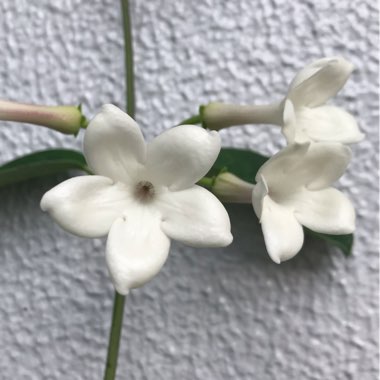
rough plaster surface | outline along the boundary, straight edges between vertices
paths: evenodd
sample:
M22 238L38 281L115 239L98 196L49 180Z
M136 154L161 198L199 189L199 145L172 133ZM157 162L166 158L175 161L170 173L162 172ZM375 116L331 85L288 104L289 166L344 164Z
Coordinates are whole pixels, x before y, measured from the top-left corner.
M232 379L283 380L296 379L319 380L372 380L378 377L378 68L378 8L374 0L313 0L158 1L132 1L136 69L137 117L149 139L194 112L199 104L214 100L257 103L278 100L285 92L289 81L297 70L313 59L328 55L344 55L358 67L348 84L334 102L349 109L358 119L368 138L354 148L354 158L339 187L351 196L357 210L357 236L353 257L347 258L320 242L308 240L302 252L294 259L279 266L271 262L266 254L260 228L250 207L229 206L235 237L233 245L226 249L196 250L173 243L171 257L158 277L147 286L133 292L127 301L118 379ZM112 289L104 264L104 241L80 239L61 231L38 207L43 193L67 176L62 175L0 189L0 379L71 379L102 379L112 304ZM123 49L120 11L118 1L40 0L2 0L0 4L0 98L45 104L82 103L89 117L106 101L124 106ZM59 146L80 147L81 136L76 140L42 128L1 122L0 131L0 158L3 162L33 150ZM266 153L275 153L284 143L275 127L253 126L232 129L223 133L224 144L238 147L251 147Z

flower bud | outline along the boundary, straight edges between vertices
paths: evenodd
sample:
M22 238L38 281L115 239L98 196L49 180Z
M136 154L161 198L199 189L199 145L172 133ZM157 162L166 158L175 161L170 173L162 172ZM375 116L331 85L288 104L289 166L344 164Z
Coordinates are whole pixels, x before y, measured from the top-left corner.
M85 128L87 124L86 117L82 114L80 106L43 106L17 103L13 102L0 100L0 120L20 122L34 124L47 127L65 134L72 134L76 135L79 131L81 127Z

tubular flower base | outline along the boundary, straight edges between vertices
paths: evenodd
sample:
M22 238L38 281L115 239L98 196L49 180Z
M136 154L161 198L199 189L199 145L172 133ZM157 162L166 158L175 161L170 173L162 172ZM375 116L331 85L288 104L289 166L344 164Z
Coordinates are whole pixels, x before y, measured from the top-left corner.
M255 212L261 223L267 249L272 260L278 263L291 258L297 254L303 245L304 235L302 225L316 232L332 234L345 234L352 233L355 228L355 212L349 199L339 191L329 186L343 174L350 160L351 154L350 149L342 144L332 143L321 143L315 144L306 143L291 145L272 157L258 171L252 197L252 201Z
M271 124L282 125L282 115L283 107L282 103L266 105L240 105L217 102L212 102L208 104L201 106L199 111L202 125L205 128L213 130L219 130L234 126L254 123L255 124Z
M212 186L212 191L222 202L239 203L250 203L252 198L252 193L254 185L241 179L233 174L228 172L223 172L216 177Z
M236 125L247 124L273 124L284 127L284 107L286 103L292 103L295 121L292 125L293 131L283 128L282 130L289 144L293 143L314 142L338 142L346 144L361 141L364 136L360 131L354 118L349 113L338 107L325 104L330 98L337 94L347 81L353 69L353 64L340 57L331 57L318 60L304 67L295 77L291 83L286 97L280 102L267 105L239 105L220 103L211 103L200 108L200 113L203 126L213 130L218 130Z
M208 172L218 155L221 147L218 133L206 131L196 126L184 125L170 129L147 144L136 122L125 113L113 105L105 105L89 124L84 136L84 153L89 166L96 175L75 177L60 184L45 194L41 202L41 208L48 212L63 229L79 236L95 238L107 235L106 261L116 290L121 294L127 294L129 290L143 285L157 274L167 259L171 238L196 247L220 247L229 245L232 241L228 214L218 199L208 191L194 184Z

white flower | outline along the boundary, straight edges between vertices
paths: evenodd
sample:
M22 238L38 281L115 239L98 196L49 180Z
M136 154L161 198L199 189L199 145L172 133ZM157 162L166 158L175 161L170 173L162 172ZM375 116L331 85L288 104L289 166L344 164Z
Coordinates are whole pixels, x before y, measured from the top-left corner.
M354 68L351 63L340 57L331 57L318 60L308 65L297 74L291 83L284 103L292 103L294 110L294 123L291 124L293 130L283 129L283 132L289 144L295 142L301 143L309 141L316 142L329 142L354 143L362 140L364 136L359 130L356 122L352 115L338 107L325 104L328 100L339 92L346 82Z
M281 126L288 143L319 142L338 142L346 144L358 142L365 136L359 131L356 121L349 113L338 107L325 104L330 98L337 94L347 81L353 69L353 65L341 57L331 57L317 60L303 68L295 77L291 83L286 97L280 102L266 105L240 105L220 103L211 103L200 108L203 126L213 130L218 130L235 125L248 124L273 124ZM284 128L284 108L286 104L294 109L294 121L288 128Z
M302 225L316 232L335 234L345 234L352 233L355 228L355 213L353 207L348 198L339 191L329 186L343 174L350 160L351 152L349 148L339 143L319 143L315 144L306 143L289 146L275 155L264 164L257 173L252 199L254 209L261 223L266 246L270 257L277 263L291 258L297 254L303 245L304 234Z
M105 105L90 123L84 136L84 154L91 170L98 175L74 177L60 184L45 194L41 202L41 208L49 213L60 226L67 231L80 236L93 238L107 235L106 261L116 290L121 294L127 294L129 289L141 286L157 274L167 259L171 238L196 247L220 247L230 244L232 239L228 214L218 199L208 191L194 184L206 174L216 159L220 150L220 139L217 132L209 133L196 126L184 125L173 128L146 144L137 123L114 105Z

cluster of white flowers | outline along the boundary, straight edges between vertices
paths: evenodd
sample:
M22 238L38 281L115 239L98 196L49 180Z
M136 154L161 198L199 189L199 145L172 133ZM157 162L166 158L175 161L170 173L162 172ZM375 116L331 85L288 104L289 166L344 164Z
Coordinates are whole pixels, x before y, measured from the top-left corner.
M41 202L42 209L48 212L62 228L76 235L95 238L107 235L106 261L116 290L124 295L131 289L143 285L157 274L167 259L171 238L198 247L224 247L232 242L229 217L221 202L211 193L195 184L209 171L219 154L221 145L218 133L190 125L173 127L146 145L138 124L125 113L113 105L105 105L89 124L84 136L84 154L88 164L95 175L71 178L46 193ZM257 173L255 185L242 181L229 173L219 175L213 190L222 200L252 202L255 211L261 222L268 252L276 263L294 256L301 249L303 242L303 225L315 231L338 234L354 232L355 212L350 202L341 192L328 187L344 173L351 156L350 149L342 144L359 141L362 137L353 118L340 108L324 105L325 101L337 92L344 84L352 70L352 65L340 58L330 58L320 60L306 67L295 77L284 100L277 104L266 106L240 106L213 104L204 109L204 117L210 129L217 129L242 122L275 122L281 126L288 143L287 147L267 161Z
M254 210L261 223L267 249L270 256L276 263L289 259L298 253L303 244L304 235L302 225L316 232L332 234L351 234L355 228L355 211L348 198L339 191L331 187L332 183L341 177L351 160L351 149L344 144L358 142L363 138L353 117L345 111L335 106L325 105L326 101L338 92L344 85L353 69L352 64L339 57L319 59L307 66L296 75L285 98L278 104L259 106L235 106L219 103L210 105L211 113L206 106L203 112L208 126L218 130L218 109L228 120L229 127L235 122L252 123L272 123L279 124L287 141L288 146L272 157L261 167L256 176L256 185L252 185L226 173L221 174L215 183L214 192L222 199L245 202L250 194ZM234 118L242 107L244 117Z

